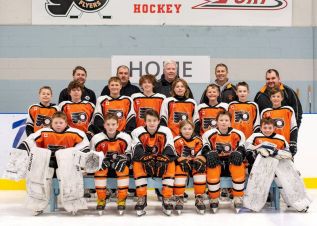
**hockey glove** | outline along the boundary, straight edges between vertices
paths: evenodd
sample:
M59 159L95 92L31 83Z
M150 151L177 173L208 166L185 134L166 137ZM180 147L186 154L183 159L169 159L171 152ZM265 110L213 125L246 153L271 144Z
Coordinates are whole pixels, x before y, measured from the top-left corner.
M115 171L119 172L123 172L127 164L127 156L125 155L118 155L114 161L114 166L112 167L116 170Z
M144 170L146 171L147 175L152 177L155 176L155 163L154 156L152 155L145 155L140 159L143 164Z
M193 162L192 166L196 171L198 173L204 173L206 169L206 163L201 159L197 158L193 160Z
M162 177L165 173L167 170L168 162L169 164L170 160L168 157L164 156L157 156L156 161L157 159L156 164L156 176L158 177Z
M215 151L208 151L210 152L206 153L206 161L207 167L212 168L214 168L221 163L219 157L218 153Z
M252 151L247 151L246 154L246 158L250 166L251 165L252 166L254 164L255 160L254 152Z
M241 153L238 151L234 151L230 154L229 159L230 163L232 163L232 164L237 166L241 165L243 161L243 157Z
M182 170L182 171L186 172L190 172L191 171L191 167L189 159L186 158L180 161L178 161L178 163L180 166Z
M111 163L109 159L108 158L104 158L101 165L101 169L104 170L110 167L111 165Z
M187 157L191 156L192 149L187 146L184 146L183 149L182 156Z

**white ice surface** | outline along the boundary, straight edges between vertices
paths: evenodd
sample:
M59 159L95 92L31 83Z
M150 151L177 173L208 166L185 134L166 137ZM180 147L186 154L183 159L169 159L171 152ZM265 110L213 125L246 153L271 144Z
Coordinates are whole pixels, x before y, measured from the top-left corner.
M259 213L255 213L244 211L235 215L230 203L221 203L218 213L212 215L209 211L209 205L205 215L199 215L195 213L192 191L189 191L191 200L185 203L183 214L178 216L174 213L169 217L162 214L160 202L156 201L152 191L150 191L147 210L147 214L141 217L137 217L134 211L135 204L132 200L128 200L126 213L122 216L118 216L116 209L116 204L113 202L108 203L105 210L104 215L101 216L94 210L96 203L91 201L89 210L80 211L76 216L72 216L61 209L54 213L45 213L39 216L32 216L32 213L24 208L25 191L0 191L0 226L86 226L154 226L158 225L167 226L225 226L229 225L236 226L269 226L273 225L298 226L317 226L317 190L308 190L309 194L313 198L313 202L310 207L308 213L299 213L291 209L287 209L282 201L281 204L281 210L277 211L267 208Z

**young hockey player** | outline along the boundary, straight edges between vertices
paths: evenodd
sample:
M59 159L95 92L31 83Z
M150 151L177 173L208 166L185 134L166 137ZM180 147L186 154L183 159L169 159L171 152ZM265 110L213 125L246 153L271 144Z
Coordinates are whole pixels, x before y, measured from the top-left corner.
M165 98L166 98L165 95L158 93L154 93L153 90L155 86L156 82L155 76L149 74L147 75L142 75L139 81L139 84L143 91L143 93L137 93L132 95L131 98L133 102L134 110L136 114L136 127L143 126L145 125L145 118L144 118L146 110L152 109L160 113L162 103Z
M297 151L297 143L298 129L295 116L294 110L289 106L282 106L282 103L284 96L283 92L279 89L272 89L270 93L270 98L273 107L264 109L261 113L261 118L270 118L274 119L275 123L275 132L285 137L286 141L290 144L290 151L294 157Z
M129 173L128 162L130 161L131 139L130 135L126 133L118 131L119 123L118 117L115 114L109 113L104 117L104 131L97 134L92 138L91 143L91 150L104 153L104 157L100 171L95 172L95 183L98 200L97 201L97 207L96 207L100 215L105 208L106 202L106 194L107 176L111 170L114 170L117 177L118 188L117 197L117 208L120 215L124 214L126 206L126 199L128 194L129 180Z
M232 116L231 120L232 124L232 128L234 128L243 132L246 138L248 138L255 131L259 130L260 117L259 113L258 106L255 102L248 101L249 89L249 85L245 82L239 82L236 86L236 92L239 99L238 101L234 101L230 103L229 104L228 110Z
M202 140L198 136L194 135L194 124L189 121L185 120L180 123L180 127L181 135L174 138L175 149L177 153L178 157L176 163L176 167L174 189L174 194L176 201L175 209L179 215L183 209L185 188L187 183L187 179L189 176L193 176L194 186L194 191L196 199L195 202L196 211L201 214L205 213L206 208L203 201L203 194L205 193L206 183L206 161L205 157L201 155L202 144Z
M92 134L88 131L88 127L91 120L95 108L94 104L90 102L85 100L81 100L81 98L84 88L83 84L76 80L73 81L68 84L68 93L71 97L71 101L63 101L63 102L59 104L59 108L66 114L69 127L70 126L79 129L86 133L87 136L89 140L92 138Z
M139 127L132 132L133 162L133 170L136 187L137 203L135 207L138 216L144 215L146 213L144 209L147 205L147 177L162 177L162 191L163 199L162 203L163 211L166 215L170 215L172 213L173 207L171 200L173 194L173 190L175 170L175 165L174 161L177 157L174 147L173 137L170 129L164 126L160 126L159 115L155 110L147 110L145 114L145 126Z
M57 105L51 103L52 95L52 91L51 87L47 86L44 86L39 89L39 97L40 103L31 105L28 110L28 115L26 123L26 132L27 136L28 136L33 133L44 127L49 127L51 122L51 118L53 114L59 110L58 106L55 106Z
M29 159L27 166L27 207L35 212L35 215L41 214L48 204L50 195L51 180L54 174L59 178L60 182L61 200L64 207L68 212L76 213L78 209L83 209L87 208L83 195L83 180L80 168L75 166L73 157L76 153L89 151L89 142L84 132L68 126L66 116L63 112L57 112L53 114L50 128L43 128L34 133L21 143L18 149L24 150L28 153Z
M183 79L178 78L173 82L172 87L172 97L167 98L163 101L161 110L160 114L161 118L161 124L170 128L174 137L180 134L179 123L184 120L192 121L195 125L195 127L198 127L198 123L199 121L196 102L193 99L189 98L189 88L187 82Z
M307 195L303 183L300 178L298 172L294 167L292 160L292 154L289 150L289 145L285 138L281 135L275 133L275 121L270 118L265 118L261 120L261 132L252 134L248 139L245 144L249 161L253 161L254 165L249 176L248 183L244 199L244 206L255 211L260 211L263 207L265 205L272 181L275 180L280 189L283 198L287 205L294 207L298 212L306 212L311 201ZM254 163L255 156L256 158Z
M117 77L111 77L108 82L108 86L110 91L110 96L104 95L106 96L100 96L97 100L96 108L93 117L93 126L88 129L95 134L103 130L104 121L104 117L109 113L113 113L118 117L119 123L118 131L124 131L130 133L135 127L135 114L132 101L130 97L124 96L120 96L120 91L122 87L121 80Z
M216 128L217 124L216 121L216 117L219 112L223 112L228 110L228 104L226 103L220 102L219 104L218 100L220 95L220 89L218 85L214 84L209 84L204 92L205 96L203 97L202 102L198 107L199 121L199 133L201 137L206 131L211 129Z
M235 206L237 213L242 206L242 198L244 189L245 175L245 167L243 162L245 154L245 151L243 145L245 141L244 133L231 127L231 114L228 112L219 112L216 119L217 121L217 128L207 131L203 136L203 146L202 155L206 158L207 168L207 175L208 193L210 200L210 206L213 213L217 211L219 203L220 189L220 176L231 176L233 185L232 191L234 207Z

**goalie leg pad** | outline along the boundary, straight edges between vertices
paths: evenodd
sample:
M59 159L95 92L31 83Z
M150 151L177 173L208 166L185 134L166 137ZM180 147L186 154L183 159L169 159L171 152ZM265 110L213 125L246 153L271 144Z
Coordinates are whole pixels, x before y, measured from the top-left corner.
M257 212L261 210L265 204L267 199L268 194L273 180L275 175L275 171L277 167L279 162L277 159L269 157L265 158L260 155L258 155L255 161L249 176L247 185L244 196L243 203L244 207L252 210Z
M276 175L279 182L283 189L281 189L281 194L285 202L289 205L293 207L298 211L301 211L305 209L310 205L311 201L306 192L303 182L294 166L293 162L289 159L281 159L276 170Z
M3 177L8 179L18 181L26 177L27 168L29 160L29 158L28 154L26 150L16 149L12 149L9 156L9 160L5 171L3 175Z
M59 182L60 189L61 201L64 207L67 212L76 212L80 209L87 209L87 203L83 197L84 193L84 186L82 173L79 167L74 164L74 155L73 151L78 151L76 150L71 150L67 149L62 149L56 152L56 156L58 167L56 171Z
M40 211L44 210L47 206L49 202L50 195L51 189L51 183L54 171L54 168L49 168L49 164L51 153L51 151L47 149L33 147L30 153L29 161L27 169L27 173L26 182L27 192L26 207L34 211Z

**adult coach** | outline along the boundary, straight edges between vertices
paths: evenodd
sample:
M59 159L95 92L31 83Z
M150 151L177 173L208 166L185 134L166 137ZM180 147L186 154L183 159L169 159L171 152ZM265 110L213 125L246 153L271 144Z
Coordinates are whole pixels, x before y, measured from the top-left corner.
M266 73L266 83L260 90L256 95L254 101L258 104L260 112L266 108L271 108L272 106L269 95L270 91L274 88L278 88L283 91L284 97L284 99L282 103L283 106L288 106L292 107L295 113L296 118L297 126L300 127L302 116L302 106L300 101L295 91L281 82L279 72L275 69L269 69Z
M214 82L214 84L218 85L220 90L220 95L219 102L222 102L229 103L233 101L238 100L238 98L236 94L236 90L235 87L230 81L228 77L228 73L229 73L227 65L223 64L224 63L220 63L216 65L215 70L215 74L216 78ZM203 98L205 97L205 93L204 92L201 98L200 103L203 103Z
M167 97L171 97L171 91L172 83L179 77L177 74L178 69L176 61L170 60L165 60L163 66L163 73L160 80L158 80L155 86L154 91L155 93L159 93L163 94ZM192 98L193 100L193 94L189 87L189 98Z
M139 88L136 86L131 84L130 79L130 72L129 68L125 65L118 66L116 76L120 79L122 86L122 88L120 92L120 95L131 96L132 94L141 92ZM103 89L101 93L101 96L108 95L108 96L110 95L110 91L108 87L108 85L106 85Z
M73 70L73 80L77 80L78 81L82 84L84 85L86 81L87 77L87 72L85 68L81 66L76 66ZM89 89L88 88L84 86L84 89L81 98L83 100L85 100L93 103L96 104L96 96L93 90ZM60 92L59 99L59 103L63 102L64 101L71 101L71 98L69 94L68 95L67 87Z

